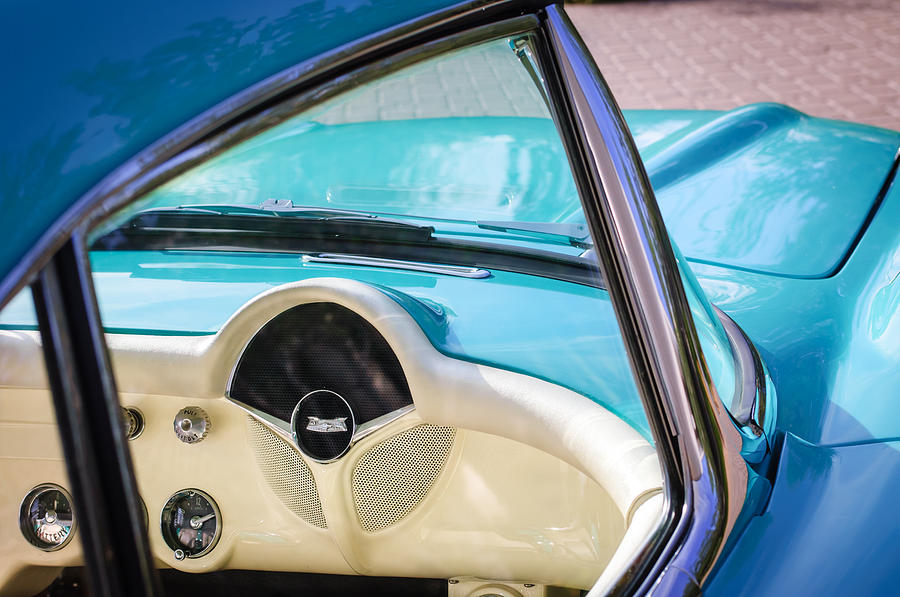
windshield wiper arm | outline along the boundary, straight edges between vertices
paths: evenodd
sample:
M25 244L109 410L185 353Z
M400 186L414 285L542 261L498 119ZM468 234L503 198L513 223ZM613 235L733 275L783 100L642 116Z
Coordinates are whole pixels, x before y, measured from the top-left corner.
M475 223L479 228L510 233L521 233L528 236L539 237L545 240L551 240L581 248L588 248L592 246L587 225L574 223L502 221L486 221L480 220Z

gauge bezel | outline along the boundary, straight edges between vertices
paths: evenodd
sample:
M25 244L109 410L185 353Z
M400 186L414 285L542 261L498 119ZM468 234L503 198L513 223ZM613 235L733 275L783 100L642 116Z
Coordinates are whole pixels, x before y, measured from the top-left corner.
M43 483L31 489L25 496L20 505L19 526L24 539L32 546L46 552L52 552L60 550L70 543L77 529L77 518L74 512L74 506L71 494L63 487L54 483ZM52 490L59 491L67 499L72 510L72 524L66 538L59 545L50 545L33 536L33 528L31 530L30 515L31 504L43 493Z
M136 430L133 435L126 433L126 437L128 441L133 441L139 438L144 431L146 424L146 420L141 410L132 406L122 407L122 409L135 418L136 422Z
M215 500L205 491L195 488L186 488L173 493L168 499L161 510L159 519L161 535L166 546L174 553L181 549L187 559L194 559L202 557L212 551L217 544L222 534L222 519L221 512ZM173 538L172 541L178 544L176 545L170 544L170 538L167 532L165 519L167 510L171 508L177 500L189 493L197 494L204 498L212 507L216 520L216 530L213 537L208 546L201 551L194 554L188 554L184 545L182 545Z
M138 495L138 499L142 508L144 527L149 531L149 525L150 521L149 516L149 511L147 507L146 503L142 497Z

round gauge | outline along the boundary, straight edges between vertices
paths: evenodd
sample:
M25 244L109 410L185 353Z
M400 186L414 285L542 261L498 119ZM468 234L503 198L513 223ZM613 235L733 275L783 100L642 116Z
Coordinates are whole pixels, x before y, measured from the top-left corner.
M197 489L185 489L174 494L166 503L161 513L161 528L163 537L167 545L174 551L176 559L200 557L213 549L220 535L222 522L218 507L209 495Z
M53 484L43 484L30 491L23 501L20 512L20 528L26 539L34 546L45 551L54 551L62 548L71 540L76 528L75 518L73 513L71 496L60 486Z

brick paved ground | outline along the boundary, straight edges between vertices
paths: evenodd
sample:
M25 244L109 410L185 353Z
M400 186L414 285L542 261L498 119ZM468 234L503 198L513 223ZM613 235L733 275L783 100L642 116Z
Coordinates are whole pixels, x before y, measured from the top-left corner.
M900 130L900 0L699 0L659 1L653 0L594 5L567 5L566 9L588 45L622 108L672 108L727 109L752 102L773 101L785 103L813 115L862 122Z

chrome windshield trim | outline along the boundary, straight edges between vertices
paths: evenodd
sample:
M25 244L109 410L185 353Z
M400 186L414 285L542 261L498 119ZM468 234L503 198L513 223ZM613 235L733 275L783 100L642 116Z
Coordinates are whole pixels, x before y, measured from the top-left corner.
M712 569L743 506L748 482L746 466L740 455L741 435L719 397L705 361L668 234L645 170L623 116L576 29L558 4L546 8L544 26L550 45L544 65L548 72L555 119L560 123L586 215L635 378L654 438L665 482L666 509L656 529L633 554L630 566L601 580L592 592L650 593L656 590L682 595L699 589Z
M735 359L736 369L735 381L736 389L729 411L738 424L749 429L757 437L762 436L767 401L765 375L761 359L755 347L740 327L725 313L718 308L713 308L722 324L728 337Z
M490 271L480 268L437 264L353 255L328 253L302 255L301 260L305 263L319 263L362 266L426 272L475 279L487 278L491 276Z

